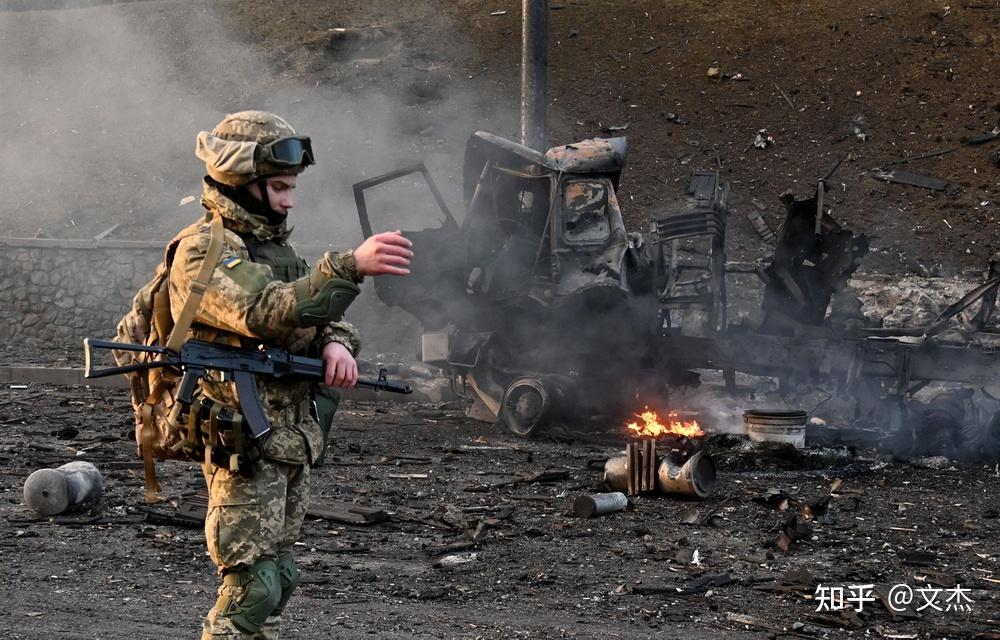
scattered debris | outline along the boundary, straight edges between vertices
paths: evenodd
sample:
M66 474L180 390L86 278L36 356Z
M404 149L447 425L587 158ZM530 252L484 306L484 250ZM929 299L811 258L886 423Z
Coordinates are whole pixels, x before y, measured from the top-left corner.
M953 468L954 464L952 460L943 456L929 456L911 461L911 466L919 468L934 470L941 470L951 468Z
M757 148L764 149L775 143L774 137L767 133L767 129L760 129L755 136L751 143L751 146Z
M907 185L919 187L937 191L946 191L949 187L949 183L941 179L903 171L895 170L879 170L873 174L876 179L882 180L887 182Z
M530 474L526 474L514 479L502 481L485 485L475 485L465 488L465 491L472 492L484 492L499 488L512 487L522 484L555 482L565 480L569 478L569 472L564 470L546 470L539 473Z
M958 148L950 148L922 154L917 156L909 157L885 163L884 166L890 166L907 163L919 160L942 156L948 154L952 153L958 150Z
M977 135L963 140L964 144L971 146L976 146L992 142L1000 139L1000 127L998 127L987 133Z
M774 86L780 93L790 108L794 111L796 110L795 105L787 93L776 83L772 83Z
M687 507L679 513L678 521L682 524L696 525L700 523L700 519L699 510L695 507Z
M495 10L490 13L490 16L502 16L507 14L509 12L506 10Z
M680 115L673 112L665 111L661 113L662 117L667 121L682 125L687 124L686 120L682 119Z
M365 525L375 524L387 520L389 516L384 510L351 503L332 501L326 500L322 502L314 498L307 512L307 516L346 524Z
M610 493L604 493L585 495L580 496L574 500L573 507L574 514L578 517L586 519L594 516L603 515L620 511L626 509L628 505L628 499L623 492L612 492Z
M657 457L655 439L647 438L637 442L629 442L626 449L626 455L608 459L605 464L604 482L609 489L626 492L631 495L656 491L665 494L678 494L706 498L714 491L716 479L716 469L714 461L704 450L699 449L693 453L673 449L661 457Z
M790 550L792 543L798 540L811 538L813 531L812 527L808 522L801 520L796 513L787 517L783 522L780 528L778 537L775 543L777 547L787 554Z
M768 243L773 243L776 237L774 232L758 210L748 210L747 217L755 231L761 239Z
M115 223L115 224L104 230L100 232L93 237L93 240L99 242L103 240L108 237L121 226L121 223Z
M442 557L435 561L433 566L440 568L448 568L472 563L476 561L479 555L478 552L466 552L468 553L448 555Z
M751 498L751 501L784 511L788 510L790 502L790 495L782 489L774 488L770 488L756 495Z
M852 119L849 126L850 134L859 140L866 141L870 137L868 119L863 115L859 114Z
M98 500L102 496L103 482L101 474L92 463L84 461L74 461L53 469L40 469L29 475L24 484L23 493L25 504L41 515L50 516L63 513L73 507L80 507Z

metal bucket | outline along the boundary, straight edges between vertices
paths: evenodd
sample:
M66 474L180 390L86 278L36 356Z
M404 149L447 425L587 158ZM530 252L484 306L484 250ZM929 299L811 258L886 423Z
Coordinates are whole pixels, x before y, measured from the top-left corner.
M749 439L758 442L773 442L788 443L798 448L805 448L805 441L806 423L808 419L807 413L803 411L774 411L753 410L745 412L743 417Z

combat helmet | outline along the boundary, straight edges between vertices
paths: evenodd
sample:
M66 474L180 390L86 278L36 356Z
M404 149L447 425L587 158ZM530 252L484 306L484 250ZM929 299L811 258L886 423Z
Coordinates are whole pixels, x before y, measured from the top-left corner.
M307 166L314 163L310 138L298 135L292 127L282 118L269 112L251 110L228 114L211 132L203 131L198 134L195 155L205 163L207 172L211 178L219 183L233 187L241 187L268 176L298 174Z

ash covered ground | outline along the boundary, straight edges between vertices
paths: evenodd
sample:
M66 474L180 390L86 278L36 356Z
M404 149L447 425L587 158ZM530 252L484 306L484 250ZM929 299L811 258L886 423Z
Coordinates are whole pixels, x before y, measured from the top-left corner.
M390 519L363 527L308 517L298 551L305 579L287 614L287 637L310 638L721 637L997 637L1000 573L995 541L1000 530L996 466L948 463L935 470L889 460L868 451L849 456L836 449L815 460L783 455L744 454L719 444L715 452L720 468L716 494L704 501L652 496L636 498L633 509L585 521L571 514L575 496L601 490L604 459L621 453L621 429L525 441L496 427L468 421L459 410L427 404L348 402L340 412L333 447L315 476L314 505L341 500L384 510ZM201 489L200 471L186 463L159 464L167 501L149 508L142 501L141 464L135 460L127 398L120 390L44 387L6 391L0 399L0 456L2 577L7 597L0 619L4 639L196 637L202 612L213 602L216 583L200 529L160 523ZM40 519L21 505L21 486L31 470L73 460L90 460L102 470L107 487L104 501L90 511ZM860 613L817 612L819 586L876 585ZM915 600L893 613L877 596L904 582L914 590ZM968 589L970 611L944 610L956 584ZM777 544L782 532L797 529L786 552ZM925 604L924 592L941 611Z

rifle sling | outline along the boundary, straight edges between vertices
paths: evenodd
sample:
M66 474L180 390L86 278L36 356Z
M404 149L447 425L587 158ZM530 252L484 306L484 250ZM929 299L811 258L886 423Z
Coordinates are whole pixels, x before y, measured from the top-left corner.
M166 347L169 351L177 353L187 337L187 333L193 321L204 294L208 287L213 273L222 255L224 235L222 217L216 214L211 221L211 232L209 245L197 276L192 280L187 298L180 314L167 341Z

